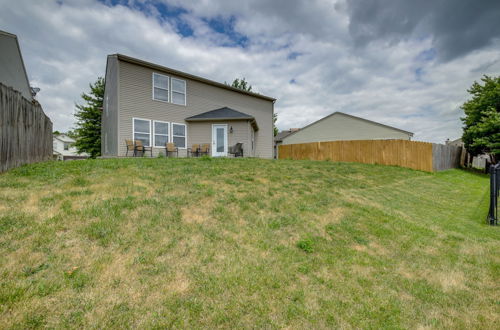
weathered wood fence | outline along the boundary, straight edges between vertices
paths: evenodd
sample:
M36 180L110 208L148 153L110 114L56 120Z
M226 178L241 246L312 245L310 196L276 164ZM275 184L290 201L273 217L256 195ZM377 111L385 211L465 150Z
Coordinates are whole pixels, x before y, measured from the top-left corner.
M53 147L52 136L52 122L45 114L38 102L33 102L23 97L22 94L0 83L0 172L25 164L47 160L51 160Z
M460 166L459 165L461 148L453 146L440 145L424 142L409 141L405 140L353 140L351 141L338 141L305 143L301 144L280 145L278 152L278 159L293 159L326 160L346 162L355 162L371 164L394 165L419 170L432 172Z

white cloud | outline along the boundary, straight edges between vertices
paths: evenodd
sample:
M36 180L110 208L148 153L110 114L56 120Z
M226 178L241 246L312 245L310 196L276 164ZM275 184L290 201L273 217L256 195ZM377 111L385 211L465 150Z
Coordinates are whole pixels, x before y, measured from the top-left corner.
M342 111L415 132L415 139L437 142L460 136L460 105L467 97L466 89L484 74L497 74L500 70L500 46L496 43L445 63L418 55L433 48L432 37L391 42L376 40L362 48L356 47L349 34L349 20L342 1L336 5L330 1L293 2L289 1L171 1L188 10L180 15L193 31L192 36L182 38L175 23L153 9L146 13L123 6L110 6L92 1L36 1L21 0L14 2L0 1L0 28L18 35L31 83L42 88L38 98L54 123L55 129L66 130L73 125L74 102L81 102L80 94L88 89L88 84L104 74L106 55L119 52L219 81L230 81L237 77L245 77L259 92L278 98L275 108L278 113L278 125L281 129L304 126L334 111ZM222 47L232 41L229 36L216 32L207 25L206 18L233 18L235 32L248 37L246 47Z

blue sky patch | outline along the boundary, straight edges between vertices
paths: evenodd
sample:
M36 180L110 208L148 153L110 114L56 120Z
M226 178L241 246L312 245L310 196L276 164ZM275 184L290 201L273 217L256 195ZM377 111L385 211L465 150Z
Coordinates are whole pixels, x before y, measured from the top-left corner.
M210 28L216 32L226 35L230 40L230 44L223 44L223 46L239 46L244 48L248 43L248 38L244 35L236 31L235 28L236 16L224 17L219 16L215 18L203 18L203 21L207 23Z
M97 0L106 5L111 6L121 5L144 13L147 15L159 14L159 17L162 22L168 22L176 29L177 33L184 37L188 37L193 35L193 31L189 24L182 19L182 15L188 13L186 9L155 1L146 1L142 2L138 1L131 2L124 0Z
M298 57L303 55L303 53L297 52L292 52L288 54L287 59L290 60L294 60L298 58Z
M414 71L415 75L415 78L417 81L421 81L421 79L424 74L424 69L420 67L418 68Z
M420 52L417 56L417 60L426 62L431 61L435 59L437 55L437 52L435 48L431 48Z

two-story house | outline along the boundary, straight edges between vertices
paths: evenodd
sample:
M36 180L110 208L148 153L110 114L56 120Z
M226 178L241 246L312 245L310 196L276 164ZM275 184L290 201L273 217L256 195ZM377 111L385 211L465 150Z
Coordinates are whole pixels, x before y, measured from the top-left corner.
M88 153L78 153L77 149L74 145L76 140L65 134L53 134L53 158L56 160L66 160L85 159L89 157Z
M162 66L119 54L108 55L106 71L104 103L102 118L102 156L126 156L126 140L141 140L144 145L153 147L153 156L165 152L165 144L172 141L179 150L179 156L186 156L187 150L193 144L210 144L210 155L215 156L228 156L228 147L239 142L243 144L244 157L273 158L273 124L274 98L255 93L245 91L217 82Z

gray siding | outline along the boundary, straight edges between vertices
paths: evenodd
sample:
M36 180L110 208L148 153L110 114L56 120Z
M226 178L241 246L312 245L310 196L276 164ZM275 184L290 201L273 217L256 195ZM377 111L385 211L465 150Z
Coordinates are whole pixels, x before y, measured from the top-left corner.
M132 139L132 118L141 118L186 124L188 128L187 144L188 148L193 143L211 142L211 123L188 123L183 120L191 116L226 106L255 117L259 128L255 136L256 143L255 156L265 158L271 158L273 151L273 129L272 124L273 102L207 84L202 82L184 78L123 61L119 61L118 116L118 155L123 156L126 150L125 139ZM186 81L186 106L177 105L170 103L152 100L152 72L168 75L174 78L178 78ZM241 121L233 124L234 136L249 141L247 129L247 137L240 135ZM199 134L193 130L197 127L203 130ZM180 156L186 155L186 151L181 149ZM228 137L230 145L233 138L229 133ZM156 154L162 149L157 149ZM207 127L210 127L207 135Z
M106 70L105 92L103 104L102 123L101 146L101 152L103 156L116 156L118 153L118 96L118 61L116 56L108 56Z
M16 36L0 31L0 82L6 86L11 87L22 94L22 96L29 100L33 100L29 83L25 69L22 57Z
M399 130L360 119L354 118L338 112L333 115L304 128L299 131L288 136L283 139L283 145L291 144L328 141L351 140L364 140L387 139L397 139L410 140L410 134Z

